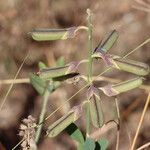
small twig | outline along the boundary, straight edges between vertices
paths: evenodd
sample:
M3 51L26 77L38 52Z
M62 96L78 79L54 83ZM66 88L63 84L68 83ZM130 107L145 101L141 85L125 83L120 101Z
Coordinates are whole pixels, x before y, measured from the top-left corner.
M25 140L23 139L17 143L12 149L13 150L14 150Z
M13 84L11 83L15 84L28 83L30 83L30 80L27 78L23 78L21 79L14 79L16 80L12 79L0 80L0 84Z
M137 130L136 129L136 134L135 135L132 143L131 148L130 150L134 150L134 149L136 142L140 129L143 122L144 117L147 109L148 107L148 105L150 101L150 92L149 92L145 105L140 119Z
M137 150L141 150L149 146L150 146L150 142L147 143L138 148Z

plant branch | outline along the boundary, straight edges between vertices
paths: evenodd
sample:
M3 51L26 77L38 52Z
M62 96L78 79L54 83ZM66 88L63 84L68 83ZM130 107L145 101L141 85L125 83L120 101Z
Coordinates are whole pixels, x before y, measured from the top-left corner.
M87 10L88 18L87 16L88 24L88 82L91 82L92 72L92 60L93 62L92 53L92 25L91 20L92 22L91 18L91 14L92 16L91 11L92 10L88 9Z
M43 102L41 112L39 119L39 123L37 124L40 124L37 129L35 139L36 143L38 143L41 133L43 125L44 118L46 113L46 107L48 102L49 92L47 89L46 90L43 97Z

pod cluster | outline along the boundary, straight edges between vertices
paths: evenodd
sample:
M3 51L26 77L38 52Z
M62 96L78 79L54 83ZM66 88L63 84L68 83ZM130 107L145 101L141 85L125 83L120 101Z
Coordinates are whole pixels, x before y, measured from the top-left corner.
M122 58L116 55L108 54L108 52L118 39L118 32L115 30L113 30L100 42L93 52L92 58L96 58L101 59L105 62L105 64L115 69L128 72L139 76L132 79L115 84L109 84L105 86L101 87L95 87L92 83L89 87L87 93L87 104L89 105L90 111L91 121L94 127L101 128L105 122L102 108L102 101L100 97L100 90L106 95L110 97L115 96L121 93L126 92L133 89L138 87L142 84L144 79L143 76L150 74L150 68L147 64L133 60L129 59ZM48 86L46 81L60 81L76 77L79 74L77 70L79 65L82 61L78 63L77 62L73 62L63 66L53 68L41 67L39 71L36 75L32 74L30 78L32 84L38 92L42 95L45 91L46 88L53 89L53 87ZM78 30L83 29L87 29L87 27L80 26L78 27L74 27L63 29L38 29L34 30L30 33L33 39L37 41L65 40L71 38L75 37ZM51 125L49 127L46 134L50 137L54 137L56 136L65 129L72 123L79 119L82 114L82 109L83 105L79 105L74 107L65 115L59 119Z

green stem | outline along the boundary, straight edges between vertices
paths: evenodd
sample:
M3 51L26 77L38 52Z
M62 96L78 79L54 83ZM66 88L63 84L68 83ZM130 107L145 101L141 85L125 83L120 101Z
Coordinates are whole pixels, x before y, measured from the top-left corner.
M89 82L93 81L91 80L92 74L92 60L93 62L92 53L92 22L91 15L91 11L92 10L88 9L87 10L88 18L87 16L88 24L88 82Z
M92 60L93 62L92 53L92 25L91 21L92 23L91 16L91 10L89 9L87 9L87 13L88 15L87 19L88 23L88 67L87 65L88 69L88 83L89 85L92 81ZM86 136L87 138L90 134L90 129L91 131L90 126L90 109L89 102L86 109Z
M35 139L36 143L38 143L41 133L43 125L43 123L42 123L44 120L45 115L46 111L46 107L48 102L49 93L50 92L46 89L45 93L43 97L43 101L41 113L40 115L38 124L40 124L37 129Z

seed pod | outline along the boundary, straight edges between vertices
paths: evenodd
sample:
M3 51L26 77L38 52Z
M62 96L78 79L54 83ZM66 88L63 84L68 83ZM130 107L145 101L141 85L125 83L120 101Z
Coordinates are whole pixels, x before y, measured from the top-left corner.
M104 122L104 118L103 114L101 101L98 89L93 86L92 85L89 89L88 94L88 98L90 98L90 111L92 123L94 127L99 128L103 126Z
M115 30L114 30L110 32L102 41L97 47L95 50L95 52L99 52L102 51L106 53L114 44L118 38L118 36L119 36L117 31Z
M64 40L69 38L73 38L76 34L76 32L78 29L78 27L69 27L71 28L61 29L36 29L31 32L31 35L34 40L39 41L44 41L59 40Z
M78 73L77 74L75 69L71 69L75 66L72 67L72 64L69 64L63 67L50 68L46 68L42 69L38 72L39 77L45 80L49 80L54 78L55 79L57 80L58 77L58 80L61 80L61 77L64 77L65 75L69 77L67 78L71 78L73 76L77 75Z
M74 122L81 116L82 112L82 108L80 105L78 106L73 107L71 111L66 114L66 115L62 117L51 125L49 127L47 131L47 135L50 137L54 137L56 136L61 132L69 125Z
M127 59L123 59L119 58L117 59L113 59L113 62L112 60L113 65L112 67L125 71L138 75L143 76L148 75L150 71L150 69L148 65L144 63L135 61L133 60Z
M139 77L123 82L113 85L109 85L99 88L100 89L108 96L111 97L111 96L115 96L119 94L133 89L138 87L143 83L143 79L145 78L142 77Z

